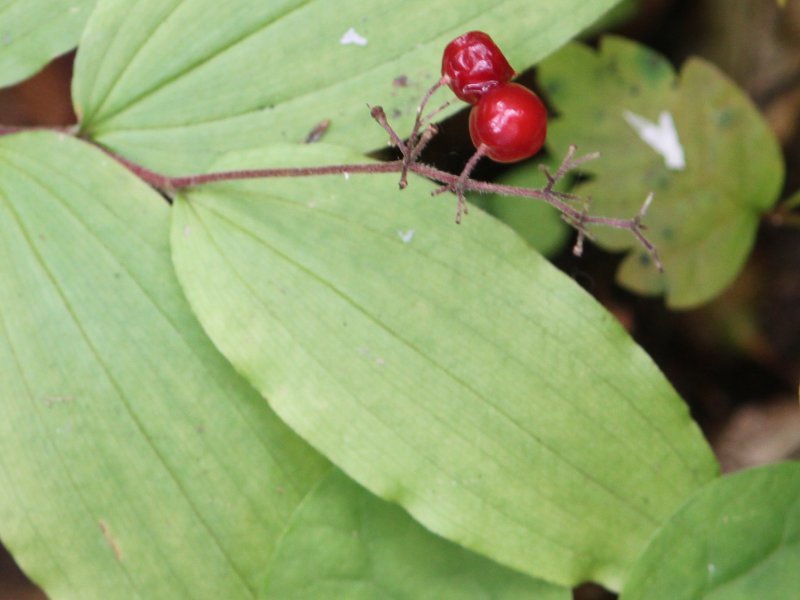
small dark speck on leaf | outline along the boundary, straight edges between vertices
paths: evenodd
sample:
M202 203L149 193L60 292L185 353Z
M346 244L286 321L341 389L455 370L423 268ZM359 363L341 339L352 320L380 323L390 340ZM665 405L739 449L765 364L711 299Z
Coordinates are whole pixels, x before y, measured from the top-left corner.
M51 396L44 396L42 399L45 405L50 406L70 402L74 400L74 397L69 395L53 395Z
M674 237L674 231L671 227L662 228L661 235L665 240L669 241L673 239Z
M654 53L648 53L646 62L650 68L656 68L661 66L661 60L660 56Z
M399 118L401 115L402 117L402 111L400 111L400 110L396 108L392 110L391 114L392 118Z
M393 81L394 88L395 87L406 87L408 84L408 77L405 75L400 75L396 77L395 77Z
M545 90L549 96L554 96L558 94L561 90L563 86L563 82L560 80L555 80L550 82L545 86Z
M118 561L122 561L122 557L123 558L121 549L116 541L111 534L109 527L104 521L100 520L98 523L105 539L108 544L111 548L115 556Z
M730 126L734 123L735 119L735 112L731 109L724 109L716 112L715 115L715 120L718 126L722 128L726 128Z
M652 263L650 256L647 254L639 254L638 258L639 262L642 266L648 266Z
M317 142L323 137L328 130L331 124L331 119L323 119L310 131L304 140L306 144L309 144Z
M598 110L594 111L592 116L594 121L599 123L605 121L607 117L607 115L606 111L601 109L602 110Z
M672 177L670 173L660 165L648 173L647 181L649 186L654 189L662 192L670 188L672 181Z

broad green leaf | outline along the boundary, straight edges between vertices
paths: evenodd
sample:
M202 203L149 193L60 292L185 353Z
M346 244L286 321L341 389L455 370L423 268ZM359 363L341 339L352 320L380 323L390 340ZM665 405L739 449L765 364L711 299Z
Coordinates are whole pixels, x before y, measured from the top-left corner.
M163 171L180 174L204 170L224 151L249 148L272 142L301 142L320 121L331 120L325 140L365 151L385 145L387 134L370 118L366 104L382 104L400 133L409 129L423 93L438 80L442 51L449 40L470 29L482 29L493 35L518 71L536 63L617 4L620 0L563 0L557 3L546 0L449 0L437 3L435 18L430 18L429 0L376 0L366 3L319 0L286 0L269 2L200 0L141 0L135 3L102 0L88 26L78 54L73 94L84 134L133 160ZM446 89L435 95L432 107L452 97ZM455 102L444 115L463 107Z
M264 566L293 510L329 466L278 420L255 391L237 376L204 335L187 306L171 270L168 245L169 209L163 199L98 150L67 137L42 133L0 138L0 359L0 537L22 567L53 598L252 598L260 583Z
M498 195L481 195L473 194L469 200L508 225L520 235L535 249L546 256L554 254L562 248L569 234L569 228L561 218L559 212L543 201ZM516 186L542 188L547 182L536 163L526 162L502 174L497 183ZM552 168L552 161L548 159L543 163Z
M592 197L593 212L605 216L634 217L649 191L656 195L645 222L664 263L665 274L659 275L643 248L626 232L595 228L600 243L611 250L630 250L617 275L623 285L641 294L665 294L668 306L686 309L712 299L734 280L751 250L760 217L776 202L783 182L783 165L776 140L748 98L713 66L699 59L689 59L678 77L666 60L648 49L618 38L605 38L598 53L574 43L542 63L539 79L561 116L550 125L549 144L559 153L573 142L585 151L600 151L601 158L585 166L596 177L578 191ZM667 161L663 147L642 137L647 126L661 144L674 132L677 136L675 150L683 150L685 168L680 167L679 155Z
M277 600L326 600L336 598L360 599L405 598L411 600L471 600L481 598L503 600L523 599L550 600L567 600L573 597L570 590L539 582L496 565L427 532L400 509L368 494L338 471L334 471L306 499L295 513L273 557L265 597Z
M0 536L29 575L54 598L326 598L323 585L313 593L309 582L323 583L333 565L380 565L380 570L361 569L359 578L339 582L340 597L418 597L418 589L436 590L435 598L468 597L472 589L494 598L568 598L568 591L519 575L435 537L397 509L385 506L339 474L329 475L330 466L280 422L254 390L232 370L200 330L176 285L168 253L168 207L161 199L100 152L74 140L50 134L28 134L0 139L0 274L0 380L4 383L0 414ZM352 542L352 521L360 515L370 520L361 544L324 543L296 554L297 544L324 531L342 531Z
M476 209L460 228L453 224L453 202L429 196L430 186L416 179L400 194L393 174L220 183L191 189L175 200L172 235L173 261L190 303L215 344L265 396L279 415L296 431L359 482L383 498L400 504L432 531L534 576L567 585L592 578L617 587L651 534L697 487L716 475L716 462L680 399L648 357L601 306L509 231ZM273 164L319 164L358 160L357 156L324 144L277 147L234 156L216 168Z
M9 86L34 74L54 58L76 46L82 31L97 0L75 0L54 2L53 0L0 0L0 87Z
M800 463L784 463L740 472L717 480L705 487L669 521L651 542L625 586L624 600L671 600L677 598L702 598L708 600L783 600L797 597L800 583Z

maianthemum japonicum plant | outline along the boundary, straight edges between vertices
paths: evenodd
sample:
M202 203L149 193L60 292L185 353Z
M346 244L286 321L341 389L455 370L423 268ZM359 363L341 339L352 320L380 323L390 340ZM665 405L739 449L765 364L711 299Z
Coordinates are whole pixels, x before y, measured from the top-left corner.
M545 174L524 163L508 172L526 187L447 174L420 161L421 147L436 133L434 121L462 108L456 101L428 120L416 112L420 99L439 79L443 48L464 31L487 30L518 72L542 61L617 4L614 0L447 2L428 19L425 2L214 2L210 0L49 2L7 1L0 14L0 81L8 85L32 74L56 54L78 44L72 97L80 122L73 128L45 131L5 127L0 144L0 538L25 572L53 598L570 598L570 586L593 580L629 598L785 598L800 586L800 466L781 464L724 477L686 406L656 366L607 311L504 224L475 208L455 226L452 200L433 191L510 193L557 229L551 205L585 238L619 249L633 245L639 272L624 271L623 282L683 306L710 298L735 276L735 268L694 287L681 284L681 243L702 247L710 263L749 252L757 216L776 201L783 170L775 143L742 92L714 71L715 98L699 112L669 94L676 74L649 51L619 40L609 40L598 55L572 44L543 63L543 89L565 109L551 129L551 150L568 157ZM689 124L716 117L726 139L758 139L760 185L756 194L690 178L704 144ZM720 198L737 228L696 230L691 217L675 225L688 180L702 196ZM600 166L589 185L602 186L617 164L633 175L615 203L599 194L572 196L559 187L570 170ZM685 170L666 165L664 148L638 134L664 110L685 150ZM641 183L636 169L603 145L614 143L613 122L652 168ZM567 92L584 84L590 79L610 99L601 129L579 125L600 112L581 109L601 100ZM717 173L741 173L745 152L714 156ZM388 136L402 158L383 164L367 158ZM694 61L679 76L682 87L710 66ZM604 151L589 167L568 145ZM627 104L620 82L640 82L639 95ZM434 107L453 96L441 84L430 97ZM651 190L656 196L646 216L640 206ZM572 52L574 69L555 68ZM616 72L601 63L613 54ZM303 144L310 131L323 141Z

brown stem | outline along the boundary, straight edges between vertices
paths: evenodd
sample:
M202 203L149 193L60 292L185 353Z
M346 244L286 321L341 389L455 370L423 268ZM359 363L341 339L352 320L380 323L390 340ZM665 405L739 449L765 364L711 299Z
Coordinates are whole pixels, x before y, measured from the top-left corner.
M218 182L251 179L286 177L298 177L368 173L386 173L399 172L402 166L402 160L379 163L328 165L315 167L300 167L234 170L184 176L171 177L153 171L126 159L104 148L107 154L115 159L140 178L154 187L166 192L174 192L178 190Z
M654 196L650 194L635 217L630 219L597 216L588 214L588 204L580 210L570 203L579 200L577 196L557 191L553 188L568 172L600 155L596 152L575 159L576 147L571 146L555 174L542 167L548 182L544 188L538 189L504 185L473 180L468 177L483 154L483 148L479 148L469 161L460 175L455 175L417 161L422 150L438 130L432 123L420 134L420 128L425 121L422 115L424 107L435 91L447 82L443 78L426 93L418 110L414 128L407 144L402 140L390 125L382 108L378 106L371 108L371 114L389 135L392 142L404 154L402 159L383 163L345 164L323 166L235 170L173 177L155 172L103 148L104 151L144 181L167 193L173 193L178 190L218 182L261 178L390 173L401 173L400 188L405 187L407 173L411 172L442 184L434 193L450 190L455 191L458 198L456 223L467 212L464 192L488 193L534 199L546 202L559 211L564 219L579 232L574 251L581 253L585 237L592 238L586 226L594 225L626 230L630 232L649 254L659 271L664 269L655 247L643 233L645 228L642 221ZM34 128L0 127L0 135L12 134ZM73 128L56 129L74 134Z

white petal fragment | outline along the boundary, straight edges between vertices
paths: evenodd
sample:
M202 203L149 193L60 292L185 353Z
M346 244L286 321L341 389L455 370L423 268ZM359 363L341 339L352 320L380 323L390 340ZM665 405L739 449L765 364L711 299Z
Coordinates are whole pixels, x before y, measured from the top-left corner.
M686 168L685 153L679 139L678 133L671 113L667 111L661 111L658 123L654 123L645 118L625 109L623 113L623 118L636 132L643 141L664 158L665 164L670 170L682 170Z
M415 229L410 229L406 231L396 230L398 235L403 242L407 244L410 243L413 238L415 233Z
M368 42L366 38L357 33L355 29L352 27L340 38L340 44L344 45L348 45L353 44L360 46L366 46Z

